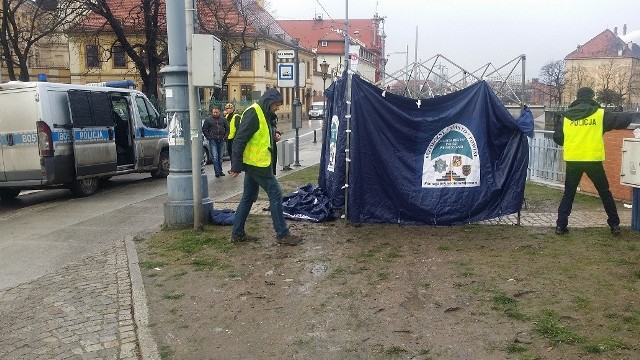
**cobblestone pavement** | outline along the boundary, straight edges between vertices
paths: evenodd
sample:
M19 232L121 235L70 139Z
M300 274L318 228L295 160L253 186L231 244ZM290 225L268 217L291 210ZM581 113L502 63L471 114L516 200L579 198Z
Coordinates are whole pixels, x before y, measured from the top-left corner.
M114 243L108 250L91 255L80 262L71 263L63 268L30 282L0 293L0 359L139 359L139 352L132 310L131 289L127 255L124 240Z
M569 228L599 227L608 227L606 214L603 209L602 211L573 211L569 218ZM520 225L527 226L555 227L557 217L557 213L535 213L523 211L520 217ZM513 214L506 216L481 222L481 224L501 224L514 225L518 224L517 214ZM621 226L630 226L631 222L631 211L627 209L619 209L618 210L621 223Z

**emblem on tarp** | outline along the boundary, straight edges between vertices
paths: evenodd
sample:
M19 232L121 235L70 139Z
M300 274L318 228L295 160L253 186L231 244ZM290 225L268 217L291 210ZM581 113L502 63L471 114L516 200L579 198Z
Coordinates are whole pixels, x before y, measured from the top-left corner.
M455 123L441 130L431 141L425 153L424 157L422 181L422 187L426 188L441 187L475 187L480 185L480 161L477 143L473 134L467 127L459 123Z
M442 172L446 171L447 165L446 161L445 161L441 159L437 159L434 163L434 168L435 172Z
M329 151L329 155L327 167L327 171L334 172L337 153L338 130L339 126L339 119L335 114L331 120L330 128Z

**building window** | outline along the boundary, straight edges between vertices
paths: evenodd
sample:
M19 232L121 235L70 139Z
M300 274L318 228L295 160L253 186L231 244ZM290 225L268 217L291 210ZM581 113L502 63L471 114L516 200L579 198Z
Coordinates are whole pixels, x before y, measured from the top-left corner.
M244 84L246 85L240 85L241 93L241 100L245 101L248 100L252 100L251 98L252 88L253 90L253 85L248 85Z
M228 101L230 99L229 94L229 86L225 84L225 85L222 86L221 92L220 94L224 100Z
M310 79L312 74L313 70L310 66L310 62L306 62L306 75L307 79Z
M323 47L327 47L328 46L328 42L326 41L321 41L321 44L319 44Z
M120 45L116 45L112 47L113 67L116 68L126 68L127 66L126 54L124 48Z
M228 67L228 52L227 48L223 47L222 46L221 53L221 66L224 70L225 69Z
M275 52L273 54L272 63L273 69L272 67L272 72L276 73L277 71L277 55Z
M86 62L87 68L98 68L99 66L98 50L98 46L96 45L86 45Z
M246 51L241 53L240 58L240 70L243 71L250 71L253 69L252 66L252 52L250 51Z
M265 50L265 68L267 72L269 72L271 68L270 67L270 54L269 50Z

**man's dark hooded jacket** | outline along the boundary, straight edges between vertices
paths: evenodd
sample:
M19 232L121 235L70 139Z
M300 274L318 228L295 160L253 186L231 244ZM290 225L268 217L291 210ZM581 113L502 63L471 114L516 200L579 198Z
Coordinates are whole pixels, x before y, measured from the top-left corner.
M605 111L603 121L603 133L616 129L624 129L628 127L633 120L640 120L640 113L634 112L619 112ZM596 112L600 107L598 103L593 99L579 98L572 103L570 105L563 115L570 120L577 120L586 118ZM561 115L559 118L555 119L555 127L553 137L554 141L559 145L564 145L563 118Z
M243 163L243 154L247 144L252 137L259 129L259 118L254 108L248 108L243 114L234 139L233 144L231 164L231 171L239 173L247 168L251 168L259 171L272 172L272 166L262 168L249 165ZM283 98L279 91L274 88L270 88L260 98L257 103L263 110L267 124L269 128L269 134L273 134L275 124L276 114L270 111L271 105L276 102L283 103ZM275 143L272 135L270 137L271 141L270 151L274 154ZM272 155L272 162L274 161Z

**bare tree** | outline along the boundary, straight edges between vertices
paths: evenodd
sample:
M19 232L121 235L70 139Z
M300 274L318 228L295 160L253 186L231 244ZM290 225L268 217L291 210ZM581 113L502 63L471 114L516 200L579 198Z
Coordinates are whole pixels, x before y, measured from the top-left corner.
M122 3L109 0L84 0L84 4L91 12L86 20L73 30L82 31L96 38L106 35L113 35L114 40L107 51L110 55L113 44L121 46L127 55L133 62L143 82L142 92L152 97L158 98L158 90L159 72L162 66L166 64L168 60L166 37L166 25L164 0L141 0L124 3L134 5L129 8L122 8ZM92 16L96 17L101 21L98 25L91 23Z
M565 79L564 60L555 60L549 62L542 67L540 73L540 82L545 85L546 85L549 90L548 94L552 103L560 103L564 89L565 83Z
M239 64L243 56L260 48L264 40L270 39L288 43L292 39L285 39L286 33L269 13L259 7L255 1L245 0L200 0L197 22L201 33L213 34L221 40L227 57L226 65L223 69L222 83L225 84L233 67ZM214 96L218 97L220 89L216 89Z
M629 93L630 75L629 67L622 64L614 59L610 59L597 66L594 75L598 90L598 101L607 105L612 105L618 107L623 105L624 100Z
M29 73L30 61L34 49L58 36L63 36L62 31L84 14L81 5L75 0L44 0L40 1L22 0L2 0L2 5L0 9L0 59L6 66L10 80L29 81L30 77Z
M580 65L576 65L565 69L565 87L564 92L570 91L568 92L574 96L578 88L587 86L593 88L595 83L594 79L590 77L588 72L586 68ZM567 89L567 84L571 84L571 89Z

